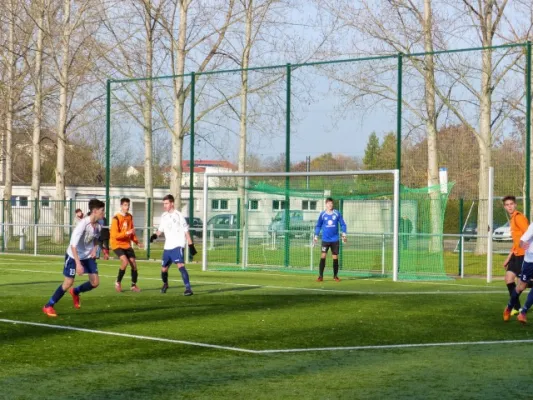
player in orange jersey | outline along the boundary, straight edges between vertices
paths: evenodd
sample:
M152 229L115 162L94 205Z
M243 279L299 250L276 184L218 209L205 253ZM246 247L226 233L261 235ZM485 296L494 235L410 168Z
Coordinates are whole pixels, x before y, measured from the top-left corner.
M129 213L130 203L130 198L121 198L120 203L121 210L112 218L110 234L110 246L120 261L120 265L118 275L115 284L115 288L117 292L122 292L121 282L128 264L131 266L131 290L137 292L141 291L137 285L138 271L135 253L130 242L133 242L141 248L143 247L136 236L133 221L133 216Z

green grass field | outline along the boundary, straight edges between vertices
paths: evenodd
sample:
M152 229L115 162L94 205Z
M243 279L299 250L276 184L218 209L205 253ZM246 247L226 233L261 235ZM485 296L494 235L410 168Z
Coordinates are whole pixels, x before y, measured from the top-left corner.
M140 261L140 293L116 293L113 285L118 265L117 261L99 262L101 285L94 291L82 294L82 309L74 309L68 293L56 307L58 318L48 318L40 310L62 279L62 258L42 257L1 255L0 263L0 399L358 399L381 399L391 395L396 399L498 399L524 395L522 383L532 380L525 355L533 349L533 324L524 326L514 320L502 323L501 314L508 297L503 281L488 284L479 279L451 280L440 282L393 282L389 279L346 278L339 283L332 282L329 268L324 283L316 283L312 275L259 272L201 272L198 264L188 265L195 296L184 297L180 275L175 268L170 271L171 287L165 295L160 293L159 265L155 262ZM129 270L123 285L129 286ZM87 277L77 277L78 285Z

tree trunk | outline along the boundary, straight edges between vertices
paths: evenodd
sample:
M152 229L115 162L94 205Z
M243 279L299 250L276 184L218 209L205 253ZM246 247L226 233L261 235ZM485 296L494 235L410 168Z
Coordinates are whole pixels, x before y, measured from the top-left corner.
M39 14L37 20L37 40L36 47L34 79L35 85L34 110L33 136L32 141L32 172L31 199L38 203L40 197L40 185L41 163L40 145L41 135L42 105L43 101L42 88L42 82L43 78L42 67L43 43L44 29L45 0L42 0L39 4ZM34 221L39 221L39 207L34 205L33 210L38 215L34 215Z
M247 112L248 90L248 73L247 69L249 65L252 42L253 5L253 0L245 0L245 7L246 18L245 23L245 42L241 62L242 69L241 74L240 112L240 136L238 162L238 173L246 173L247 136ZM245 216L244 211L247 206L244 202L245 196L245 178L241 178L239 186L239 197L241 200L241 209L240 215ZM241 233L244 226L244 218L241 218Z
M143 103L143 117L144 139L144 151L145 155L144 160L145 188L145 199L153 199L153 148L152 131L153 125L152 118L153 96L153 81L150 79L146 81L145 96L145 100ZM147 77L151 78L153 73L153 43L154 37L153 32L151 12L151 1L145 1L145 8L146 12L145 17L146 43L146 50L145 54L146 70ZM153 214L149 208L149 204L147 200L145 203L145 219L147 227L152 227L152 222ZM147 243L149 231L143 231L144 242Z
M479 167L480 173L478 185L478 196L479 200L478 213L478 231L483 235L487 235L489 238L477 238L475 254L486 254L487 240L492 240L492 230L488 229L490 222L487 215L488 209L488 172L491 165L491 151L492 147L491 130L491 104L492 50L484 50L482 57L482 70L481 87L480 110L480 129L478 141L479 145ZM491 43L483 43L483 46L491 46Z
M12 142L13 138L14 101L15 61L15 23L14 0L10 0L8 16L9 20L8 49L8 69L6 73L8 85L7 90L7 107L5 127L5 175L4 198L4 216L3 221L8 224L12 223L11 203L12 191L12 172L13 160L12 151L13 146ZM13 230L13 226L8 226L3 232L4 243L7 245L12 234Z
M425 100L427 116L425 121L427 138L428 154L428 185L438 187L439 181L438 155L437 146L437 121L435 101L435 75L434 58L433 54L426 54L425 57ZM430 199L431 203L430 208L431 234L440 234L442 229L442 213L440 189L430 191ZM431 0L424 0L424 23L423 27L424 33L424 49L426 53L433 53L432 15ZM442 251L442 237L438 236L432 236L430 243L430 251Z
M172 136L172 151L171 174L170 190L176 201L175 207L181 211L181 180L182 176L183 128L184 110L186 97L184 87L184 78L183 76L185 68L187 28L187 21L188 9L190 2L189 0L180 1L180 25L179 30L176 66L175 74L177 77L174 81L174 93L175 97L174 110L174 124ZM192 164L190 167L192 172Z
M70 16L71 0L64 0L63 7L63 20L62 51L61 70L59 76L60 95L59 98L59 114L57 130L57 158L55 175L56 177L56 199L54 213L55 225L63 225L65 221L65 161L66 139L66 129L68 102L68 93L70 46L70 37L71 33L70 20ZM64 235L64 228L60 227L55 229L54 240L57 243L62 243Z

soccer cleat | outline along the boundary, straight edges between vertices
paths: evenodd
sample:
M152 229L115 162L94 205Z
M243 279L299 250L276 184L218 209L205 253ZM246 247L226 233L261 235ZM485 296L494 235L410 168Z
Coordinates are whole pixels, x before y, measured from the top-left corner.
M120 293L122 292L121 283L122 282L117 282L119 281L115 282L115 290Z
M44 306L42 309L43 312L49 317L57 317L57 315L55 309L52 307L54 306Z
M514 309L512 310L510 315L513 316L514 316L520 313L520 310L516 309Z
M322 282L323 281L323 277L319 276L316 280L316 282Z
M184 296L189 296L193 295L193 293L191 289L186 289L184 292Z
M517 319L520 323L525 324L527 323L527 317L526 313L522 312L521 311L518 315Z
M510 320L511 312L511 311L507 306L504 310L503 315L503 320L507 322L508 321Z
M131 287L131 291L135 292L139 292L142 290L135 284L134 283Z
M70 288L69 292L71 295L73 299L73 303L75 308L78 309L81 307L80 304L80 298L79 294L75 294L74 288Z
M334 281L339 282L340 282L340 280L336 275L333 279Z
M163 294L167 292L168 286L168 284L166 283L164 283L161 289L161 293L163 293Z

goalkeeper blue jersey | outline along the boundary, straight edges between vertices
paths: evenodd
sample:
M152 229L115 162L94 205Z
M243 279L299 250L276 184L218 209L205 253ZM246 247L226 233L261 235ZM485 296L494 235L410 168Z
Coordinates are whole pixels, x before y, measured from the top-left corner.
M344 220L341 214L338 210L332 210L331 215L326 211L322 211L319 216L316 224L315 231L315 236L319 235L320 231L322 231L322 242L338 242L340 238L339 237L339 225L343 233L347 233L347 228Z

